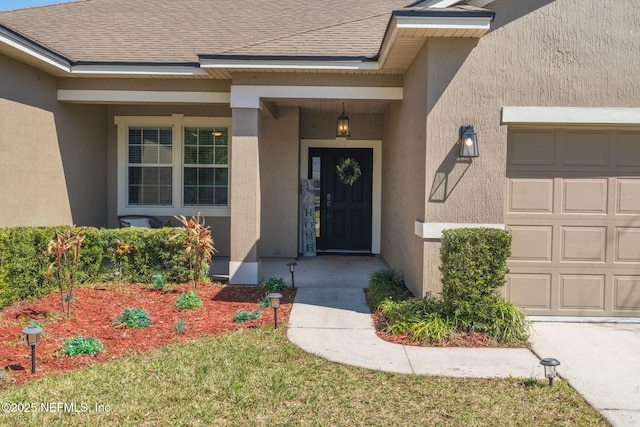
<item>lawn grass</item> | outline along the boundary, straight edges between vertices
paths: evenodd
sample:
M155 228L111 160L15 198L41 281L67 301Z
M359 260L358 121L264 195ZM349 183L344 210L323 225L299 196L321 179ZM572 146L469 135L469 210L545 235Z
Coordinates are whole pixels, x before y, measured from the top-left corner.
M283 329L259 328L239 331L193 342L173 345L142 355L96 365L74 372L52 376L20 386L5 386L0 392L0 403L37 403L36 413L0 413L0 425L24 426L41 425L160 426L281 425L328 426L415 426L419 425L484 426L607 426L607 422L572 389L560 380L550 389L545 381L514 379L460 379L386 373L332 363L319 357L305 353L287 340ZM85 405L90 412L42 412L40 402L76 403L78 411ZM110 412L94 413L95 405L108 405Z

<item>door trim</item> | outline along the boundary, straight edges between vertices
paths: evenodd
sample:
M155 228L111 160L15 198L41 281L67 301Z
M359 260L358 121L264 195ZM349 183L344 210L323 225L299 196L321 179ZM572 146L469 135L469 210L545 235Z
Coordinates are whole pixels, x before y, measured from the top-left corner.
M301 139L300 166L300 179L307 179L308 175L308 162L309 148L370 148L373 152L372 212L372 235L371 250L373 254L380 254L381 240L381 207L382 155L382 140L351 140L343 139L331 140ZM299 250L303 249L300 241L299 242Z

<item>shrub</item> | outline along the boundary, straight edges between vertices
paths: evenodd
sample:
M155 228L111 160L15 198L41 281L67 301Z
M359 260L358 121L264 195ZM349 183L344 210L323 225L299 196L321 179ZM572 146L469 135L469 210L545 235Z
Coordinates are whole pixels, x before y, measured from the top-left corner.
M177 233L173 228L149 229L132 227L120 229L98 229L89 227L84 230L83 235L87 237L82 243L82 253L78 261L75 284L80 284L95 281L112 281L121 279L115 274L119 269L119 262L122 262L123 273L120 277L123 282L138 283L150 283L159 270L166 275L166 280L170 283L183 283L190 280L189 264L184 255L184 245L183 236L168 240ZM0 228L0 307L19 300L40 298L55 290L58 283L46 279L47 268L52 263L46 252L48 242L57 238L57 233L66 234L69 229L68 225L57 227L22 227ZM117 240L124 241L130 246L130 253L121 255L108 252L118 245Z
M260 312L256 311L248 312L244 310L238 310L235 314L233 320L236 322L245 322L249 320L254 320L259 319L261 315Z
M198 308L202 307L202 302L198 295L193 292L189 292L181 295L176 299L175 307L179 309L191 309Z
M86 237L83 234L85 228L77 228L74 226L64 232L56 232L56 238L50 241L47 245L46 254L54 256L54 261L50 264L46 274L47 279L52 280L54 269L57 284L59 288L62 308L65 312L68 319L70 315L71 302L74 300L73 295L73 288L76 284L80 255L81 246Z
M186 323L184 319L178 319L176 322L174 330L176 333L177 334L182 334L185 332L186 328Z
M271 305L271 301L267 294L263 299L258 301L259 307L261 309L265 309L270 307Z
M62 348L65 355L70 356L74 356L82 354L87 354L94 355L99 352L104 351L104 347L99 339L87 337L78 336L68 340L64 342Z
M147 311L141 308L126 308L115 321L115 325L124 325L128 328L140 328L149 326L151 323L151 319Z
M154 288L160 290L164 290L166 286L166 276L163 274L157 274L153 277L152 284Z
M274 292L283 291L289 289L290 287L283 278L277 277L268 277L263 284L263 289L267 292Z
M378 310L381 304L387 300L396 301L400 301L408 297L410 293L406 287L400 271L395 269L381 269L374 272L369 276L369 285L367 295L370 304L373 310Z
M196 217L192 217L189 221L183 216L173 216L183 224L180 234L174 236L170 239L174 239L182 235L185 248L184 253L189 265L191 276L193 283L193 291L196 292L201 276L207 274L209 267L212 261L212 256L216 251L209 226L205 226L205 219L199 212Z

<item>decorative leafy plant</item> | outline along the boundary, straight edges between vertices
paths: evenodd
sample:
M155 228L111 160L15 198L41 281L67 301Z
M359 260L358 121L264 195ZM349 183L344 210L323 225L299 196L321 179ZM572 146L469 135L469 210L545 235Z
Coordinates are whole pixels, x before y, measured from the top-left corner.
M160 273L161 274L157 274L153 277L152 284L154 288L160 290L164 290L166 286L166 277L165 275Z
M115 325L124 325L128 328L140 328L149 326L151 323L151 319L147 311L141 308L126 308L115 321Z
M117 247L109 250L110 254L115 257L116 263L118 267L118 273L117 271L118 278L118 282L120 290L123 279L123 275L125 262L128 256L131 252L131 245L127 244L124 239L117 239L116 241Z
M262 300L258 301L259 307L261 309L265 309L270 307L271 305L271 301L267 294Z
M287 284L283 278L275 277L268 277L263 284L263 289L268 292L274 292L287 290L290 286Z
M198 308L202 307L202 302L196 293L192 292L188 292L181 295L176 299L175 307L179 309L191 309Z
M202 274L203 264L206 260L206 266L207 270L212 260L212 256L216 251L209 226L205 226L205 218L199 212L196 217L192 217L188 220L182 215L174 217L183 224L182 233L186 247L185 251L185 255L189 263L193 285L193 291L197 293L197 288ZM177 234L170 239L175 239L181 235Z
M56 232L56 239L50 241L47 246L46 253L54 256L54 260L50 265L46 274L47 279L50 280L55 269L61 300L62 308L65 313L67 318L70 318L70 306L73 299L73 288L76 282L76 278L80 256L80 250L85 237L82 233L87 227L76 228L75 225L64 232Z
M238 310L235 314L233 320L236 322L245 322L249 320L254 320L260 318L261 314L257 311L248 312L244 310Z
M185 331L186 327L186 323L184 319L178 319L176 322L175 327L174 329L177 334L183 334Z
M94 355L99 352L104 351L104 347L100 340L96 338L78 336L68 340L64 342L62 347L64 354L71 357L82 354L87 354Z

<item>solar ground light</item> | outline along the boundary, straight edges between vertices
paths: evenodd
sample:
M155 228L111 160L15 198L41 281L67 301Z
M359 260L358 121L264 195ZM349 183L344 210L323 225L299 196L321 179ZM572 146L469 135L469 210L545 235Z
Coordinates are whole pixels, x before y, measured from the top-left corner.
M556 367L560 365L559 361L553 358L545 358L540 361L540 364L544 366L545 376L549 381L549 386L552 386L554 378L557 376Z
M39 335L43 332L43 328L36 323L32 322L23 329L22 332L26 337L28 345L31 347L31 363L32 373L36 373L36 359L35 354L36 350L36 346L39 340Z
M293 288L295 288L294 278L294 274L295 268L297 265L298 264L294 261L287 263L287 265L291 274L292 289Z
M280 300L283 296L279 293L271 293L267 296L270 300L271 306L274 310L274 329L278 328L277 327L277 310L280 306Z

